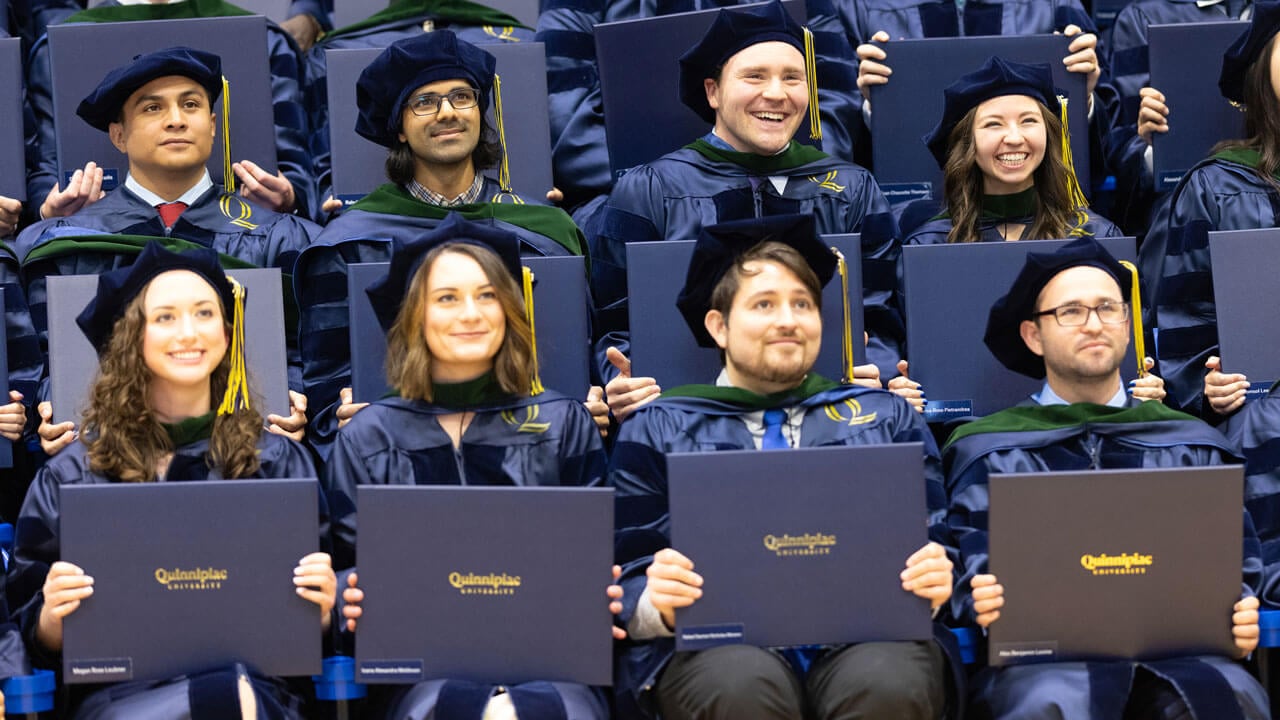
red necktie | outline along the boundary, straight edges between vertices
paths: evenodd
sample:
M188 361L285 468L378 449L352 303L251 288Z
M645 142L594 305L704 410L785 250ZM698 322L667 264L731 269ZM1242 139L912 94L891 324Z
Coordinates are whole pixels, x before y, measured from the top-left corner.
M160 217L166 228L172 228L174 224L182 213L188 207L187 203L177 202L162 203L156 206L159 213Z

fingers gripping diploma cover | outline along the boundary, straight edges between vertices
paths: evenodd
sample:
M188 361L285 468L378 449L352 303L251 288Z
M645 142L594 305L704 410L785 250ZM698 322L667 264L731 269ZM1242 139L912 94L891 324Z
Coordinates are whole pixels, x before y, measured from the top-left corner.
M100 72L85 72L86 68L111 68L125 65L137 55L181 44L219 55L230 89L229 98L232 110L238 110L230 124L232 161L249 159L274 176L277 159L266 35L266 19L260 16L229 17L56 25L49 28L50 63L54 82L54 109L60 179L64 186L74 172L91 160L103 167L103 190L109 190L124 182L128 168L126 158L111 143L109 136L86 123L75 114L78 105L101 80ZM213 109L219 124L207 166L214 184L224 184L224 105L220 97Z
M1244 137L1244 114L1223 96L1217 86L1223 53L1248 26L1246 22L1215 22L1171 25L1154 25L1149 28L1150 86L1164 94L1171 113L1176 113L1166 133L1152 133L1152 155L1155 189L1160 192L1171 191L1186 172L1210 154L1210 150L1221 140Z
M1005 605L989 630L989 663L994 666L1033 662L1109 659L1152 659L1183 655L1210 654L1235 656L1230 613L1241 592L1243 467L1241 466L990 475L989 566L1005 590ZM1188 533L1185 518L1194 511L1197 529Z
M1251 384L1245 395L1251 400L1266 394L1275 381L1280 378L1280 329L1269 301L1280 291L1280 280L1273 271L1280 259L1280 229L1266 229L1209 232L1209 251L1213 270L1213 289L1217 313L1218 339L1223 372L1245 374Z
M357 492L360 531L357 546L360 587L365 593L356 641L356 679L369 683L412 683L437 677L510 684L536 680L575 682L603 687L612 684L612 622L606 594L613 551L613 489L607 488L388 486L359 486Z
M943 115L944 89L994 56L1021 63L1048 63L1052 70L1055 88L1068 97L1068 113L1073 164L1087 194L1090 175L1086 83L1083 74L1068 72L1062 60L1072 39L1059 35L1030 35L1020 36L937 38L892 41L885 46L888 64L894 69L891 82L871 88L871 130L876 179L891 205L927 198L942 199L942 172L927 146L921 140Z
M903 248L903 282L912 378L923 383L930 397L923 412L928 422L943 422L973 416L984 416L1015 405L1040 389L1044 382L1021 375L1003 366L982 342L990 308L1022 267L1028 252L1052 252L1067 242L1062 240L908 246ZM1115 258L1136 262L1136 251L1133 237L1096 238ZM1124 381L1136 377L1137 360L1131 343L1120 369Z
M696 650L724 644L746 643L762 647L929 639L932 635L929 602L902 589L899 577L908 557L927 542L927 523L922 444L903 444L797 449L785 452L733 451L667 454L672 546L689 557L704 580L704 594L690 607L676 609L676 649Z
M291 581L298 560L318 549L319 490L315 479L251 480L242 481L81 485L62 485L60 527L63 558L80 566L95 578L93 595L64 620L63 680L68 683L94 683L167 678L242 661L267 675L311 675L321 669L320 619L316 605L298 596Z

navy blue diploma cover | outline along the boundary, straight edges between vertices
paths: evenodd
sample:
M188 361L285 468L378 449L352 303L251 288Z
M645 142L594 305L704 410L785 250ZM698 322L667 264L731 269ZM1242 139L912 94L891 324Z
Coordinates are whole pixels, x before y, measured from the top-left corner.
M1244 137L1244 114L1221 95L1218 85L1222 54L1248 26L1248 22L1212 22L1188 24L1154 25L1149 27L1150 86L1164 93L1170 112L1169 132L1152 134L1152 155L1155 191L1171 191L1187 171L1206 157L1213 146L1221 140Z
M64 620L63 680L68 683L93 683L166 678L244 661L266 675L309 675L320 671L322 634L318 606L298 596L292 581L294 568L302 557L318 550L318 487L315 479L253 480L171 483L71 484L60 487L61 558L78 565L94 578L94 594Z
M556 256L551 257L525 257L521 260L534 274L534 304L540 376L544 386L574 397L584 396L589 384L590 345L586 279L582 256ZM353 401L368 402L378 399L390 390L385 374L386 338L366 293L367 288L387 273L388 263L355 263L348 267L349 318L351 333L351 365Z
M1231 632L1231 611L1241 592L1243 470L1241 466L990 475L989 566L1005 590L1005 603L1000 616L989 628L989 661L991 665L1096 659L1144 659L1199 654L1236 655ZM1188 533L1188 514L1195 516L1195 530Z
M516 683L537 680L575 682L599 686L611 685L612 624L605 593L612 561L613 490L605 488L396 486L360 486L357 490L360 529L357 547L360 585L365 594L357 636L356 655L357 681L375 683L410 683L433 678L450 678L490 683Z
M502 82L504 124L512 181L515 191L536 194L533 200L540 201L553 184L552 175L545 50L542 43L496 43L481 46L497 59L496 71ZM382 48L326 49L327 86L330 114L330 139L333 189L336 196L349 205L386 181L385 168L387 149L359 136L354 130L358 113L356 102L356 85L361 72L382 52ZM487 115L489 126L496 129L492 101ZM488 172L496 178L497 169Z
M1280 279L1275 276L1275 262L1280 261L1280 229L1266 228L1253 230L1217 231L1208 233L1217 318L1219 347L1223 373L1244 373L1250 380L1249 397L1264 394L1280 376L1280 358L1276 355L1280 344L1280 328L1271 309L1273 299L1280 290Z
M630 243L626 246L632 366L636 376L652 376L664 387L674 387L685 384L712 382L722 368L718 351L698 346L675 302L684 283L695 240ZM823 329L821 349L814 371L828 378L840 378L844 374L842 353L843 319L842 283L837 274L823 289L822 312ZM847 260L855 364L866 363L862 307L861 252L859 234L823 235L823 242L840 250Z
M1072 152L1076 173L1086 194L1090 191L1088 104L1084 74L1067 72L1062 62L1071 39L1060 35L1030 35L1022 36L936 38L912 40L896 40L882 45L894 74L888 83L871 87L871 122L874 175L885 195L893 206L925 198L942 199L942 171L921 138L932 130L943 115L944 89L962 76L976 70L992 55L1023 63L1047 63L1052 70L1055 87L1067 94Z
M1008 370L993 356L982 341L990 308L1006 291L1024 263L1027 252L1049 252L1066 243L1059 240L915 245L903 247L904 292L911 379L921 382L928 399L924 413L929 422L941 422L973 416L984 416L1017 404L1041 388L1044 383ZM1095 238L1117 258L1136 262L1135 239L1128 237ZM1124 379L1136 378L1137 368L1132 341L1120 370Z
M96 294L98 278L94 275L47 276L50 391L55 423L71 420L80 424L98 368L98 357L92 345L76 323L76 318ZM253 393L251 400L264 416L271 413L289 417L288 378L280 270L276 268L233 269L229 274L246 287L245 314L245 360Z
M136 55L180 45L215 53L221 57L223 73L230 84L232 161L251 160L273 175L278 171L266 35L266 19L260 16L242 16L129 22L56 25L48 28L59 172L63 188L72 174L92 160L104 169L103 189L108 191L124 181L128 169L127 158L111 144L108 134L90 126L74 114L79 103L98 85L107 69L128 64ZM221 99L213 107L218 127L207 165L214 184L223 184L223 113Z
M9 376L8 367L8 349L7 342L2 342L0 346L0 378L6 385L0 387L3 391L2 396L5 400L4 404L8 404L8 389L7 384ZM0 468L8 468L13 466L13 448L12 441L0 437ZM0 291L0 318L4 318L5 307L4 292Z
M26 199L23 123L23 75L21 38L0 38L0 167L7 170L0 174L0 195L20 200Z
M691 650L732 643L773 646L929 639L932 635L929 602L902 589L900 576L908 557L927 543L927 516L921 443L765 451L758 450L668 454L667 458L672 546L689 557L704 580L704 594L692 606L676 610L676 649Z
M593 30L610 166L615 179L627 169L647 163L682 147L710 131L708 123L679 101L679 58L700 40L712 23L719 8L599 24ZM788 0L784 4L792 17L800 24L806 24L804 2ZM806 131L797 133L796 141L812 144ZM808 114L799 127L808 128Z

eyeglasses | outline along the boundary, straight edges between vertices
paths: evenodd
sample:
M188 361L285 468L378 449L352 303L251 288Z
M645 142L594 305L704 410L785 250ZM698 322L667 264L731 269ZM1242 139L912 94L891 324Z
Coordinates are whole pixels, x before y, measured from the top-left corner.
M1070 304L1035 313L1032 317L1037 318L1047 315L1053 315L1060 326L1065 327L1077 327L1087 324L1090 314L1095 312L1101 322L1107 324L1121 324L1129 319L1130 305L1125 302L1114 302L1108 301L1095 306L1089 306L1077 304Z
M467 109L477 106L479 98L479 90L474 88L457 88L444 95L431 93L419 95L408 100L406 105L416 116L429 116L439 112L442 101L447 99L453 109L458 110Z

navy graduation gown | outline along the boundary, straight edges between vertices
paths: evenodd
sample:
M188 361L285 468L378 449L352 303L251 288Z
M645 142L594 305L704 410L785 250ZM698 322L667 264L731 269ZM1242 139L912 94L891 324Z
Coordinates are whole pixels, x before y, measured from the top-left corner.
M598 356L603 358L603 348L615 344L625 351L629 346L626 259L626 243L666 240L695 240L702 227L726 221L785 214L809 214L815 218L819 234L861 233L864 326L870 336L867 359L879 367L882 379L897 376L896 365L905 336L899 305L896 267L901 251L889 205L871 175L861 167L815 151L797 157L814 158L789 168L757 172L725 159L716 159L693 148L705 144L700 141L631 170L619 179L602 210L600 232L590 238L592 293L598 308L597 333L611 333L600 342ZM783 191L778 192L767 176L782 176L787 179ZM599 362L603 376L610 379L616 373L606 361ZM793 140L790 153L798 148Z
M315 243L298 257L295 272L295 285L300 313L300 343L302 351L303 383L311 410L308 441L325 456L337 430L336 412L340 390L351 385L349 310L346 275L348 264L389 261L392 239L411 240L437 225L447 210L476 211L492 203L501 192L497 181L485 176L483 192L475 204L426 212L426 206L395 185L385 184L368 197L385 196L394 201L423 207L422 215L398 214L381 205L357 204L330 223L318 236ZM519 215L506 215L510 205L493 206L495 217L470 217L473 221L489 223L516 234L520 239L522 256L558 256L574 254L562 242L576 242L582 247L579 233L568 216L559 209L538 204L520 205ZM555 238L520 224L530 217L539 218Z
M991 473L1200 466L1237 462L1235 450L1225 437L1201 421L1152 403L1133 402L1125 409L1084 404L1042 407L1028 404L998 413L959 429L942 453L951 505L947 521L956 553L957 592L952 595L951 614L962 625L975 624L971 593L963 590L975 575L988 572L987 514L989 509L988 478ZM1137 669L1142 668L1173 685L1198 719L1261 717L1251 710L1268 708L1265 691L1240 664L1226 658L1201 656L1142 662L1072 662L982 669L974 680L970 707L980 717L1010 717L1120 720ZM1262 567L1258 541L1248 512L1243 511L1242 593L1252 595L1259 590ZM1030 420L1058 427L1038 430L1025 429ZM1231 608L1223 608L1225 633ZM1021 414L1021 425L1009 419ZM1230 708L1233 696L1239 705Z
M678 396L675 390L641 408L623 423L610 465L609 480L617 489L616 561L623 565L624 608L621 618L624 625L633 617L646 583L646 571L656 551L670 546L665 453L754 449L754 440L740 416L754 409L726 401ZM925 453L923 457L931 540L946 540L942 523L945 503L936 446L923 418L906 401L886 391L847 385L834 387L782 405L805 408L799 439L802 447L843 446L900 442L923 442ZM615 664L615 690L621 704L635 705L656 713L650 691L675 651L671 637L621 645L622 655ZM855 417L874 418L859 424L849 422Z
M16 525L14 550L7 577L7 597L14 621L20 628L34 662L41 667L60 670L61 657L42 648L34 636L43 602L41 590L50 565L62 559L59 538L59 487L66 484L104 484L116 481L90 470L86 446L78 441L60 452L41 469L31 487ZM106 686L80 686L72 691L72 710L81 709L77 717L111 716L112 707L118 704L149 717L189 717L186 684L195 680L180 677L170 684L128 683ZM254 478L301 478L318 476L306 448L284 437L263 432L258 441L260 467ZM222 476L208 465L209 441L204 438L176 448L165 481L221 480ZM301 718L299 701L279 680L249 674L260 706L267 718ZM321 506L320 547L327 547L328 525ZM86 572L110 572L111 568L85 568Z

